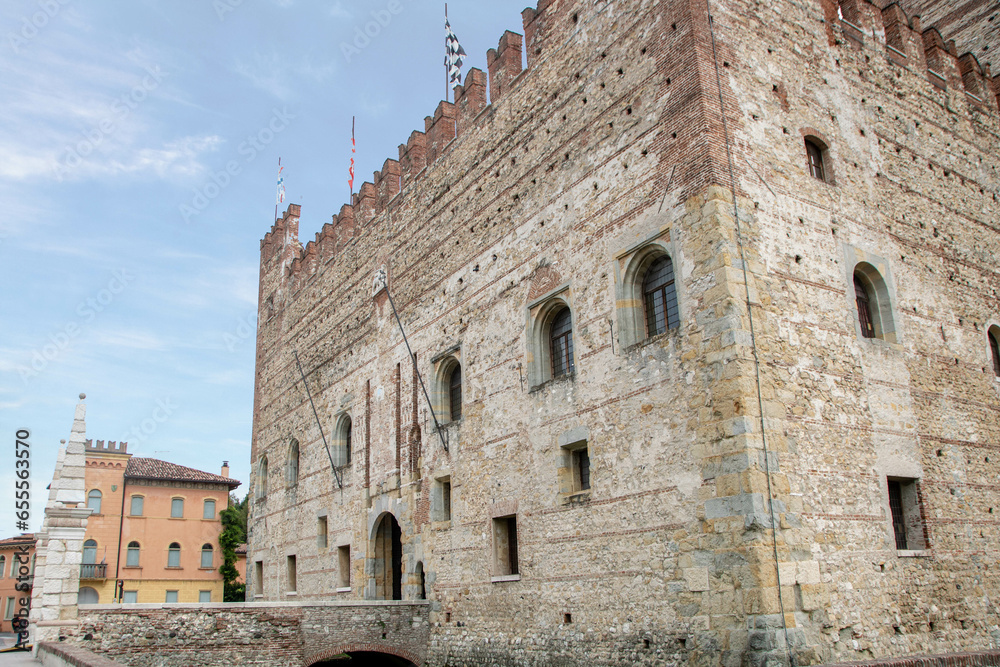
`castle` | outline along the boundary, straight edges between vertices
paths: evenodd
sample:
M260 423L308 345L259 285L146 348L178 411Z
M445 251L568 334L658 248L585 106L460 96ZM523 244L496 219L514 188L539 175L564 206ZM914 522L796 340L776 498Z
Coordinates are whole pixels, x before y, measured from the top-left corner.
M452 103L443 102L322 230L303 246L298 239L299 207L291 204L262 241L247 601L428 600L427 665L813 664L991 650L1000 646L998 485L1000 451L999 76L897 4L864 0L543 0L523 13L524 35L506 32L488 56L488 72L469 70ZM941 18L976 44L994 28ZM971 0L969 12L986 18L989 2Z

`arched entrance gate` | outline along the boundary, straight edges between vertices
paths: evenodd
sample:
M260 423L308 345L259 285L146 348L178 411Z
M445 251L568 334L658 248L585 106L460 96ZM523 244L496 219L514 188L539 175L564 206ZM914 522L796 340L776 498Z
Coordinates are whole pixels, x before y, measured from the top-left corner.
M386 512L379 520L374 533L374 556L373 563L375 583L375 598L383 600L402 600L402 553L401 530L393 514Z

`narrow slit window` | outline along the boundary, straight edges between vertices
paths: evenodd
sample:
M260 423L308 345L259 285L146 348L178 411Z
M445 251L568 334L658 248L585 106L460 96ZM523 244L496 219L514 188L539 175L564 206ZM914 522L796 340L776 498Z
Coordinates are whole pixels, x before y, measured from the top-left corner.
M451 418L454 421L462 419L462 377L461 366L456 364L450 375L449 386L449 397Z
M888 491L894 536L896 548L900 550L907 550L907 536L902 501L902 496L901 485L899 481L888 480Z
M989 342L993 366L993 369L995 376L1000 377L1000 342L998 342L998 335L997 328L995 327L988 332Z

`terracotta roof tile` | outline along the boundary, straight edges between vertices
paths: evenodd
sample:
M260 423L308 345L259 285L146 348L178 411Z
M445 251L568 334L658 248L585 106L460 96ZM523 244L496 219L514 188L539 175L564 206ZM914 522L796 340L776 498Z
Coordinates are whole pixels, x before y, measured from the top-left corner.
M133 478L172 481L183 481L227 484L234 489L242 483L237 480L156 459L148 458L133 457L129 460L125 473L125 478Z
M237 554L241 554L246 555L247 553L248 543L243 543L236 546L234 552Z
M5 549L20 546L27 543L34 546L36 539L34 533L28 533L17 536L0 540L0 549Z

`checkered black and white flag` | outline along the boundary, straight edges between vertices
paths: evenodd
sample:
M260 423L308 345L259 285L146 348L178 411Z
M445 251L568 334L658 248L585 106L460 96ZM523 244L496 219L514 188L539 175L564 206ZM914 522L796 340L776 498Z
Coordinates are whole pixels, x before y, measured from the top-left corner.
M446 16L446 52L445 65L448 69L449 79L449 84L452 90L461 83L461 68L466 54L457 37L453 31Z

